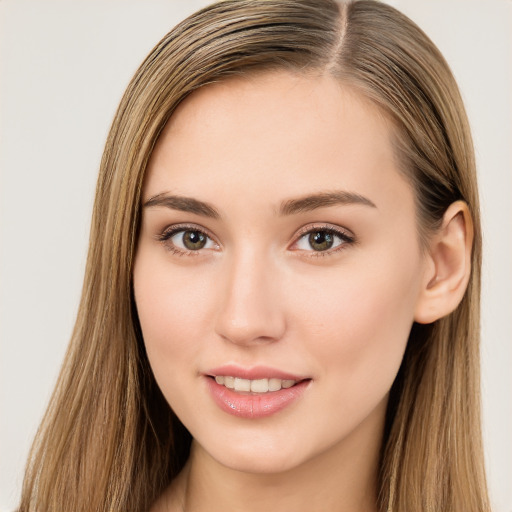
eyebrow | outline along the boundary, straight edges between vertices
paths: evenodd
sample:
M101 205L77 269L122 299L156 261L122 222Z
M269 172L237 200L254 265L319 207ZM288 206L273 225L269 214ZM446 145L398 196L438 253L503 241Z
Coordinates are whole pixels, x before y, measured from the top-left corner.
M375 204L369 199L356 193L345 191L334 191L305 196L297 199L288 200L282 203L279 211L280 215L290 215L312 211L316 209L339 205L350 205L357 204L377 208Z
M369 199L356 193L345 191L332 191L305 196L300 198L287 200L282 203L279 209L279 215L286 216L315 210L321 208L340 205L348 205L357 204L376 208L376 205ZM219 213L211 204L192 198L183 196L169 195L165 192L152 197L142 205L147 208L160 206L180 211L192 213L206 217L217 219L221 218Z
M169 195L162 193L150 198L150 199L143 204L143 207L152 207L161 206L180 211L192 213L206 217L218 219L220 216L218 212L214 207L207 203L193 198L181 196Z

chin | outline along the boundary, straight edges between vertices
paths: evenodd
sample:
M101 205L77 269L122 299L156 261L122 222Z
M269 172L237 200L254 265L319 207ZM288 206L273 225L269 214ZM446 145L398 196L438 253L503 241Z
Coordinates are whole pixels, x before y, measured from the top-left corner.
M252 474L275 474L288 472L305 464L329 448L329 446L322 446L318 441L313 445L308 444L308 440L295 435L288 430L279 432L258 432L257 427L237 433L232 431L230 436L226 434L220 443L219 437L195 440L196 447L207 454L218 463L225 467L235 471Z
M221 453L217 458L214 454L209 454L216 459L218 463L231 470L245 473L267 475L287 472L301 465L304 461L299 458L292 457L280 450L273 450L273 453L269 451L262 452L261 450L256 453L251 446L251 449L245 450L239 450Z

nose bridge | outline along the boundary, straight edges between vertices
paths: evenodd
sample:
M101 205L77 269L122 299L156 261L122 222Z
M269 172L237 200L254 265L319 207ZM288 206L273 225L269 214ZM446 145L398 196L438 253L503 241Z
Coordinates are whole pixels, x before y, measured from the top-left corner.
M247 246L236 250L226 259L224 273L225 279L221 286L222 294L219 303L216 331L221 337L237 344L249 344L275 341L282 337L285 329L285 322L284 311L278 295L279 280L275 263L268 255L254 247Z

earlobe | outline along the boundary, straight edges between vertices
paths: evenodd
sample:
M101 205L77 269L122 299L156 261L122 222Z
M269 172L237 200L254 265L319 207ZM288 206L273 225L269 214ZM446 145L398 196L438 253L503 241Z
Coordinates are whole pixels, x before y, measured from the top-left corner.
M449 314L456 309L463 297L468 284L471 271L471 255L473 239L473 223L467 204L461 200L451 204L444 214L442 226L432 237L426 258L424 278L417 303L415 315L415 321L423 324L431 323Z

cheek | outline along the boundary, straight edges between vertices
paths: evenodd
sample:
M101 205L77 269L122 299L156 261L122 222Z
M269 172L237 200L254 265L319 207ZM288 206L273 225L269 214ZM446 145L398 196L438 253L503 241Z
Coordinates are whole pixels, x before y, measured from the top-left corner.
M136 305L148 358L156 379L165 396L169 401L168 390L175 390L178 395L185 395L180 389L181 377L187 370L189 374L191 367L198 361L201 351L201 341L204 337L204 326L209 320L209 313L207 309L207 294L200 282L196 282L192 274L186 271L174 271L169 262L148 258L143 253L137 258L134 270L134 288Z
M389 391L401 363L414 317L414 307L419 285L419 269L414 258L399 258L392 254L388 259L381 257L378 264L364 265L360 259L356 265L334 270L331 275L324 275L321 281L316 280L314 288L307 289L309 279L304 280L305 297L310 298L301 302L304 334L302 338L309 341L309 350L316 360L321 378L328 382L337 393L325 394L326 401L333 402L344 411L352 414L365 403L370 407L380 401Z

